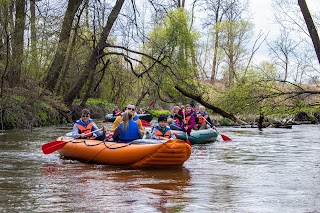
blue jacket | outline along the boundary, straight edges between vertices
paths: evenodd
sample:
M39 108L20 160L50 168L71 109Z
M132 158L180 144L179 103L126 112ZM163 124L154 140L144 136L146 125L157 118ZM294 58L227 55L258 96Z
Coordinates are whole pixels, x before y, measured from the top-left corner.
M119 141L121 141L125 142L135 140L139 138L139 129L138 125L135 121L131 120L129 121L129 125L126 131L123 128L123 122L120 123L119 128L121 133L120 133L119 137Z

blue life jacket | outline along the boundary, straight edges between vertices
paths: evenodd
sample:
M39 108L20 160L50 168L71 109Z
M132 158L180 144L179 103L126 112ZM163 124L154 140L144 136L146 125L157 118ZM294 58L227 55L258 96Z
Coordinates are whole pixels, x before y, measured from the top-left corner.
M135 121L131 120L129 121L129 125L126 131L125 129L124 131L123 126L123 122L120 123L119 127L121 134L120 132L119 138L119 142L127 142L138 139L139 137L139 129L138 125Z
M135 121L136 121L140 118L139 117L137 114L136 116L134 116L132 120Z

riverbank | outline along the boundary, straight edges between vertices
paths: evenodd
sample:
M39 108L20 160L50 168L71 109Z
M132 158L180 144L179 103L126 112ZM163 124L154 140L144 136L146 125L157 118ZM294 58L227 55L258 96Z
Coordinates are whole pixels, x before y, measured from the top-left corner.
M28 100L24 97L15 97L7 101L0 109L0 130L13 129L31 129L35 127L45 127L55 125L60 125L72 123L78 119L79 119L81 111L84 107L80 106L80 104L75 104L71 106L71 108L68 107L59 100L52 99L47 97L40 100ZM88 108L91 112L91 117L94 119L102 119L106 113L108 113L113 110L114 105L100 101L92 101L92 103L87 104L86 108Z
M62 103L61 100L54 99L47 97L40 100L28 100L25 98L21 98L15 97L6 102L7 103L0 108L0 130L13 129L31 129L35 127L42 127L56 125L69 125L74 123L81 115L81 111L84 107L80 106L80 101L69 108ZM262 128L272 126L281 128L282 127L288 127L289 125L306 124L320 124L320 112L314 113L300 112L293 116L283 119L272 117L274 116L265 117L262 123ZM103 119L106 114L111 113L115 106L114 104L95 99L89 99L86 108L90 109L92 119ZM216 114L211 117L216 126L240 126L229 119L224 118ZM248 123L248 126L255 127L258 125L259 118L253 119L242 119ZM163 114L164 110L149 110L154 115L155 119L159 114Z

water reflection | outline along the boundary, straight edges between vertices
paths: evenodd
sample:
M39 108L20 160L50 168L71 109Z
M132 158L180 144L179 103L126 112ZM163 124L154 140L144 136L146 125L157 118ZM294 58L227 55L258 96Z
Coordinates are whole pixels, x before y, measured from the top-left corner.
M0 134L0 212L177 212L320 212L320 154L320 136L319 132L320 126L312 125L303 126L295 126L291 129L264 129L260 131L256 129L220 128L219 131L233 139L233 142L223 142L220 137L218 142L193 147L192 155L183 167L168 169L131 169L123 167L115 167L81 163L77 161L64 160L60 159L58 153L44 155L41 150L41 144L51 141L67 132L65 128L35 128L32 132L23 130L5 131Z
M164 169L159 168L153 169L131 169L127 168L85 164L82 164L74 161L64 162L60 164L45 164L42 168L43 179L45 180L44 189L47 193L46 197L41 199L40 203L46 202L51 204L44 209L37 209L41 211L68 211L74 208L84 211L100 211L123 212L133 211L136 212L145 212L149 211L154 212L171 212L184 207L188 202L184 195L190 185L190 174L189 170L183 167ZM68 199L64 199L66 195Z

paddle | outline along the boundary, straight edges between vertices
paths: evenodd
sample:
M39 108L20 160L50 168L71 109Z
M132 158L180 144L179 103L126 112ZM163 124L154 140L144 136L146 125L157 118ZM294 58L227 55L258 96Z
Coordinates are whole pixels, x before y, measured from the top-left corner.
M73 140L72 138L71 140L65 141L53 141L42 145L42 150L44 154L49 154L56 151L61 148L67 143ZM98 129L94 131L87 133L84 135L88 135L98 131L101 131L102 129L103 128L99 129Z
M188 133L186 131L186 143L190 145L191 147L191 142L190 142L188 137ZM183 110L184 124L185 126L185 111Z
M219 134L220 134L224 142L225 140L225 142L228 141L232 141L230 137L229 139L229 137L225 135L220 133L216 128L214 128L218 133ZM209 123L211 122L207 122L209 121L204 117L202 116L206 121L208 125L212 128L213 126Z
M42 146L42 150L44 154L49 154L56 151L57 150L61 148L68 142L70 141L52 141L52 142L47 143L43 145ZM73 140L69 140L71 141Z
M150 107L153 107L151 106L155 104L155 100L153 100L150 104L145 111L147 112L148 111Z
M107 136L106 134L105 140L112 138L114 132L110 132Z

